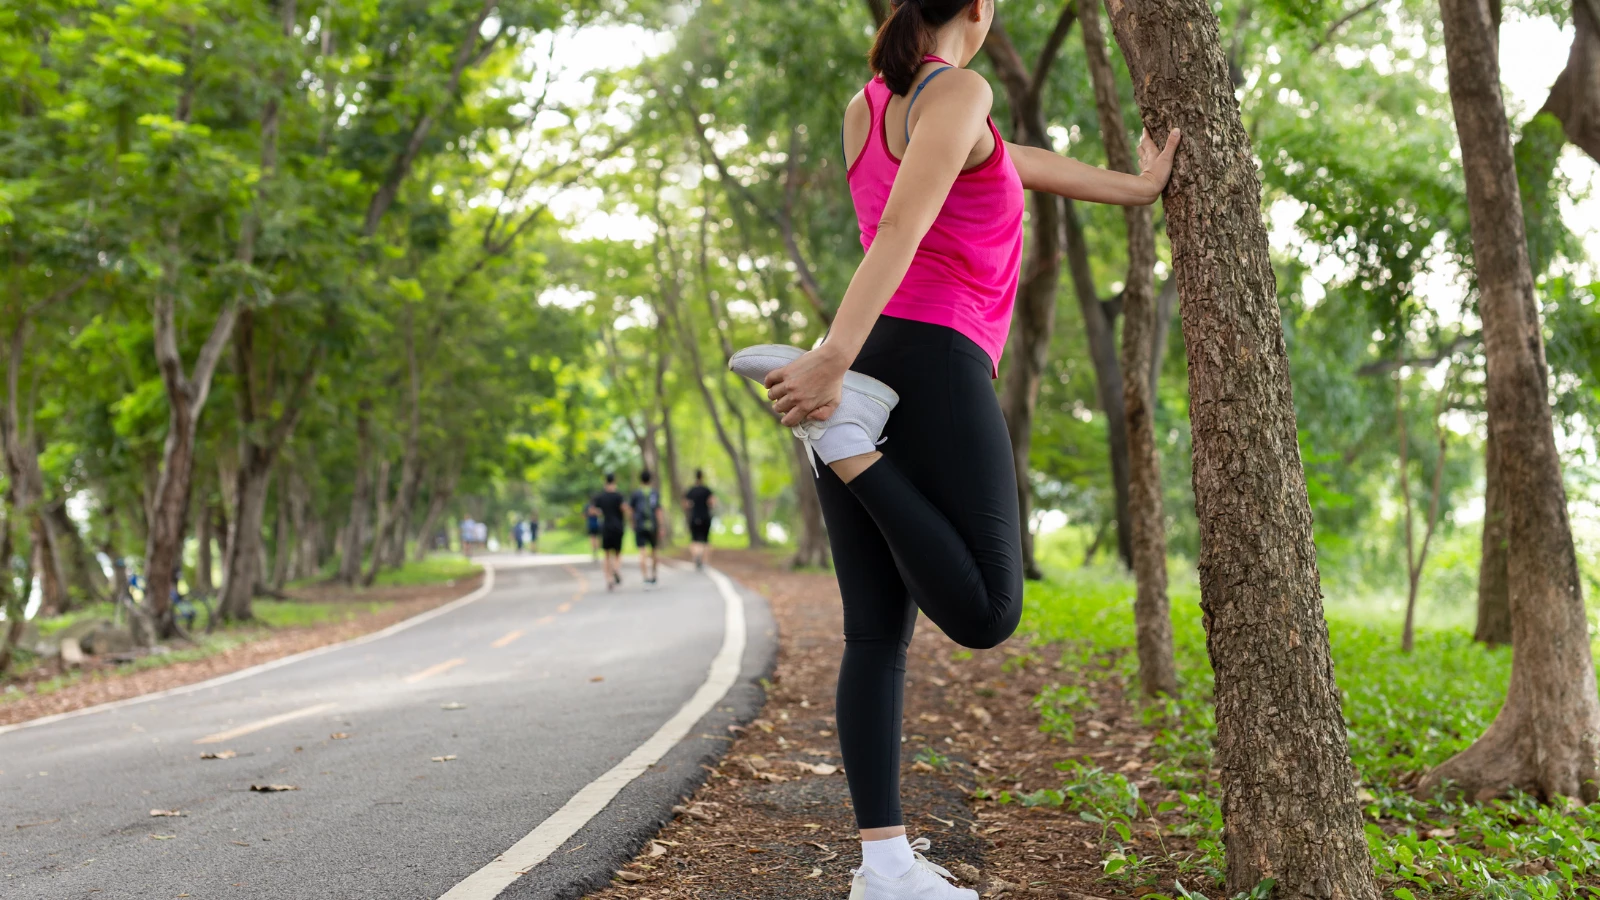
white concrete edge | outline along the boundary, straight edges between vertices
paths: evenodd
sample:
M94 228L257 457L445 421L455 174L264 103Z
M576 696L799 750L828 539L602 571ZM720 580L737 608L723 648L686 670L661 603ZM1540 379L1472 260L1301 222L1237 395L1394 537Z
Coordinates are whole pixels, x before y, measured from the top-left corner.
M746 624L743 601L729 579L718 570L707 568L705 573L717 587L724 601L724 638L721 648L711 662L705 681L680 710L620 763L572 796L563 807L535 827L532 832L443 895L439 900L492 900L528 871L540 864L603 810L629 784L655 764L688 735L694 725L714 708L738 681L746 643Z
M484 582L477 590L444 605L425 611L380 630L341 642L312 649L199 682L4 726L0 726L0 735L75 718L109 711L169 697L187 694L237 681L321 655L379 640L404 631L465 606L488 595L494 588L495 566L486 560L482 563Z

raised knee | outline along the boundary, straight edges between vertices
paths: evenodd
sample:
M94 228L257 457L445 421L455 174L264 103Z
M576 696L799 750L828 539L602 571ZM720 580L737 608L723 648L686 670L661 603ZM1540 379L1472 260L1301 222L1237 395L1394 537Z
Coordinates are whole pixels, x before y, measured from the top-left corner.
M1006 641L1014 632L1016 627L1014 623L1010 623L1002 627L984 630L953 637L961 646L974 650L988 650L993 649Z

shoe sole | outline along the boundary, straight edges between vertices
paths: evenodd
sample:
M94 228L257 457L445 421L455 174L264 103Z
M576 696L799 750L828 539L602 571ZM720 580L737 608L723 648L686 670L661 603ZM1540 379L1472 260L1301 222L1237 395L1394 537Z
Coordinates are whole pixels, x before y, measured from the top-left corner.
M887 384L870 376L853 371L847 371L844 378L845 387L867 396L883 404L891 411L896 407L899 401L898 394ZM733 370L733 365L743 357L760 355L780 357L790 364L801 356L807 351L788 345L758 345L739 350L730 358L729 369Z

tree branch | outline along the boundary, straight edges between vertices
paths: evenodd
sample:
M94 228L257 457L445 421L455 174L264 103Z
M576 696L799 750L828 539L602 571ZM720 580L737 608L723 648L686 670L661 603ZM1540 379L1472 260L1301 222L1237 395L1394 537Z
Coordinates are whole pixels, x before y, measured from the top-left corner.
M1368 0L1370 1L1346 14L1331 25L1320 39L1311 46L1309 53L1314 54L1331 42L1338 32L1354 19L1376 8L1381 4L1382 0Z

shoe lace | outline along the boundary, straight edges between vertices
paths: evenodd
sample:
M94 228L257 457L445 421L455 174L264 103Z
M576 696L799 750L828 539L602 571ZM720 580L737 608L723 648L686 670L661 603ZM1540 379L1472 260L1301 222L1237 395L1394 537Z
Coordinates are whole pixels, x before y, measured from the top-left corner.
M928 838L922 837L912 842L910 846L918 863L924 867L933 871L951 882L955 882L955 877L946 869L925 858L922 851L928 851L931 847L931 842Z
M828 426L827 422L808 419L791 429L794 436L802 442L806 449L808 459L813 469L814 477L820 478L820 471L817 464L820 457L815 447L815 442L821 439ZM881 446L889 439L885 436L876 441L875 446Z

